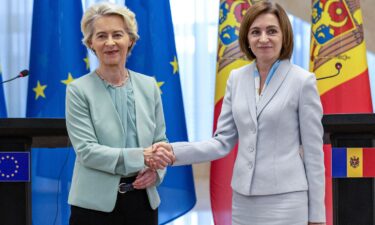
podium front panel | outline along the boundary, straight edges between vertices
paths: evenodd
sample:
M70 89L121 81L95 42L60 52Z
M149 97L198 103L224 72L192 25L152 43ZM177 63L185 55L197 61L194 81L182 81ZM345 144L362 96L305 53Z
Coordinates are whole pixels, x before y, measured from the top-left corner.
M0 212L1 224L14 225L31 225L31 182L0 182ZM1 137L0 137L0 152L11 152L30 151L31 138Z
M374 178L334 178L332 183L333 187L333 204L334 214L333 221L335 225L375 225L374 214ZM337 133L331 136L332 146L339 147L373 147L374 134L365 132L363 133Z

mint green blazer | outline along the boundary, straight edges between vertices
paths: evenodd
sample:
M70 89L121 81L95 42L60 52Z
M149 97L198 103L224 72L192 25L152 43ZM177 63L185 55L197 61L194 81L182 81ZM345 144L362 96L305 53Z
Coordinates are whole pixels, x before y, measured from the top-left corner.
M145 167L143 153L143 149L158 141L167 141L165 131L165 123L159 89L154 78L130 71L134 92L136 120L139 148L125 148L125 136L121 121L109 94L99 77L93 72L75 80L68 85L66 96L66 122L68 133L76 154L73 176L68 200L69 204L84 208L106 212L111 212L115 206L120 178L133 175ZM156 209L161 202L156 188L162 181L166 170L158 170L158 178L155 186L146 189L151 208ZM115 169L121 152L122 151L125 168L125 174L116 174Z

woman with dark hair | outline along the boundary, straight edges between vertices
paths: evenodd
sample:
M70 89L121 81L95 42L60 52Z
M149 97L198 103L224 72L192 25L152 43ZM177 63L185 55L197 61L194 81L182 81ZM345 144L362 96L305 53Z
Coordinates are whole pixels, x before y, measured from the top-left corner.
M239 142L238 153L235 161L231 186L233 190L232 225L300 225L325 224L325 212L324 199L325 187L323 151L323 128L321 122L323 112L317 88L315 75L291 63L290 60L293 48L293 36L291 24L285 11L279 4L266 1L262 1L251 6L245 15L240 27L239 38L240 48L252 63L232 71L228 80L221 112L214 137L208 140L194 143L184 142L168 144L164 143L154 144L155 148L162 150L173 149L176 159L175 165L188 164L214 160L225 156L232 150L235 144ZM153 163L159 164L156 158Z

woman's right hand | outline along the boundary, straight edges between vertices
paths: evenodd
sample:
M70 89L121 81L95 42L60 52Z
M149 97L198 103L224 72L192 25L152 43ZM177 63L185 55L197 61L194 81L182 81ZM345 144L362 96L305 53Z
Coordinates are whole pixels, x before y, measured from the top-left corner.
M171 165L175 162L175 157L173 152L172 147L169 143L163 142L159 142L145 149L144 150L144 157L145 165L153 169L163 169L169 165Z

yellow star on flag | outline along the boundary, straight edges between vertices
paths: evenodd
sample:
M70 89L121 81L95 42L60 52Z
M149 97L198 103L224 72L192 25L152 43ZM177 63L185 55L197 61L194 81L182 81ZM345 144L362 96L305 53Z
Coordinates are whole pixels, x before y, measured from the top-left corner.
M66 85L70 84L73 80L74 82L74 79L69 71L68 76L69 77L65 80L62 80L60 81Z
M164 82L157 82L158 88L159 86L160 94L162 94L161 86L164 85Z
M170 62L171 66L172 64L173 70L173 74L176 74L177 73L179 68L178 67L178 63L177 58L175 55L173 61Z
M90 66L89 58L87 54L86 57L82 60L85 62L86 66L86 70L89 70Z
M34 89L33 87L33 90L36 94L35 99L37 100L39 97L40 96L44 98L45 98L45 96L44 91L47 86L48 85L41 85L39 81L37 81L37 85Z

